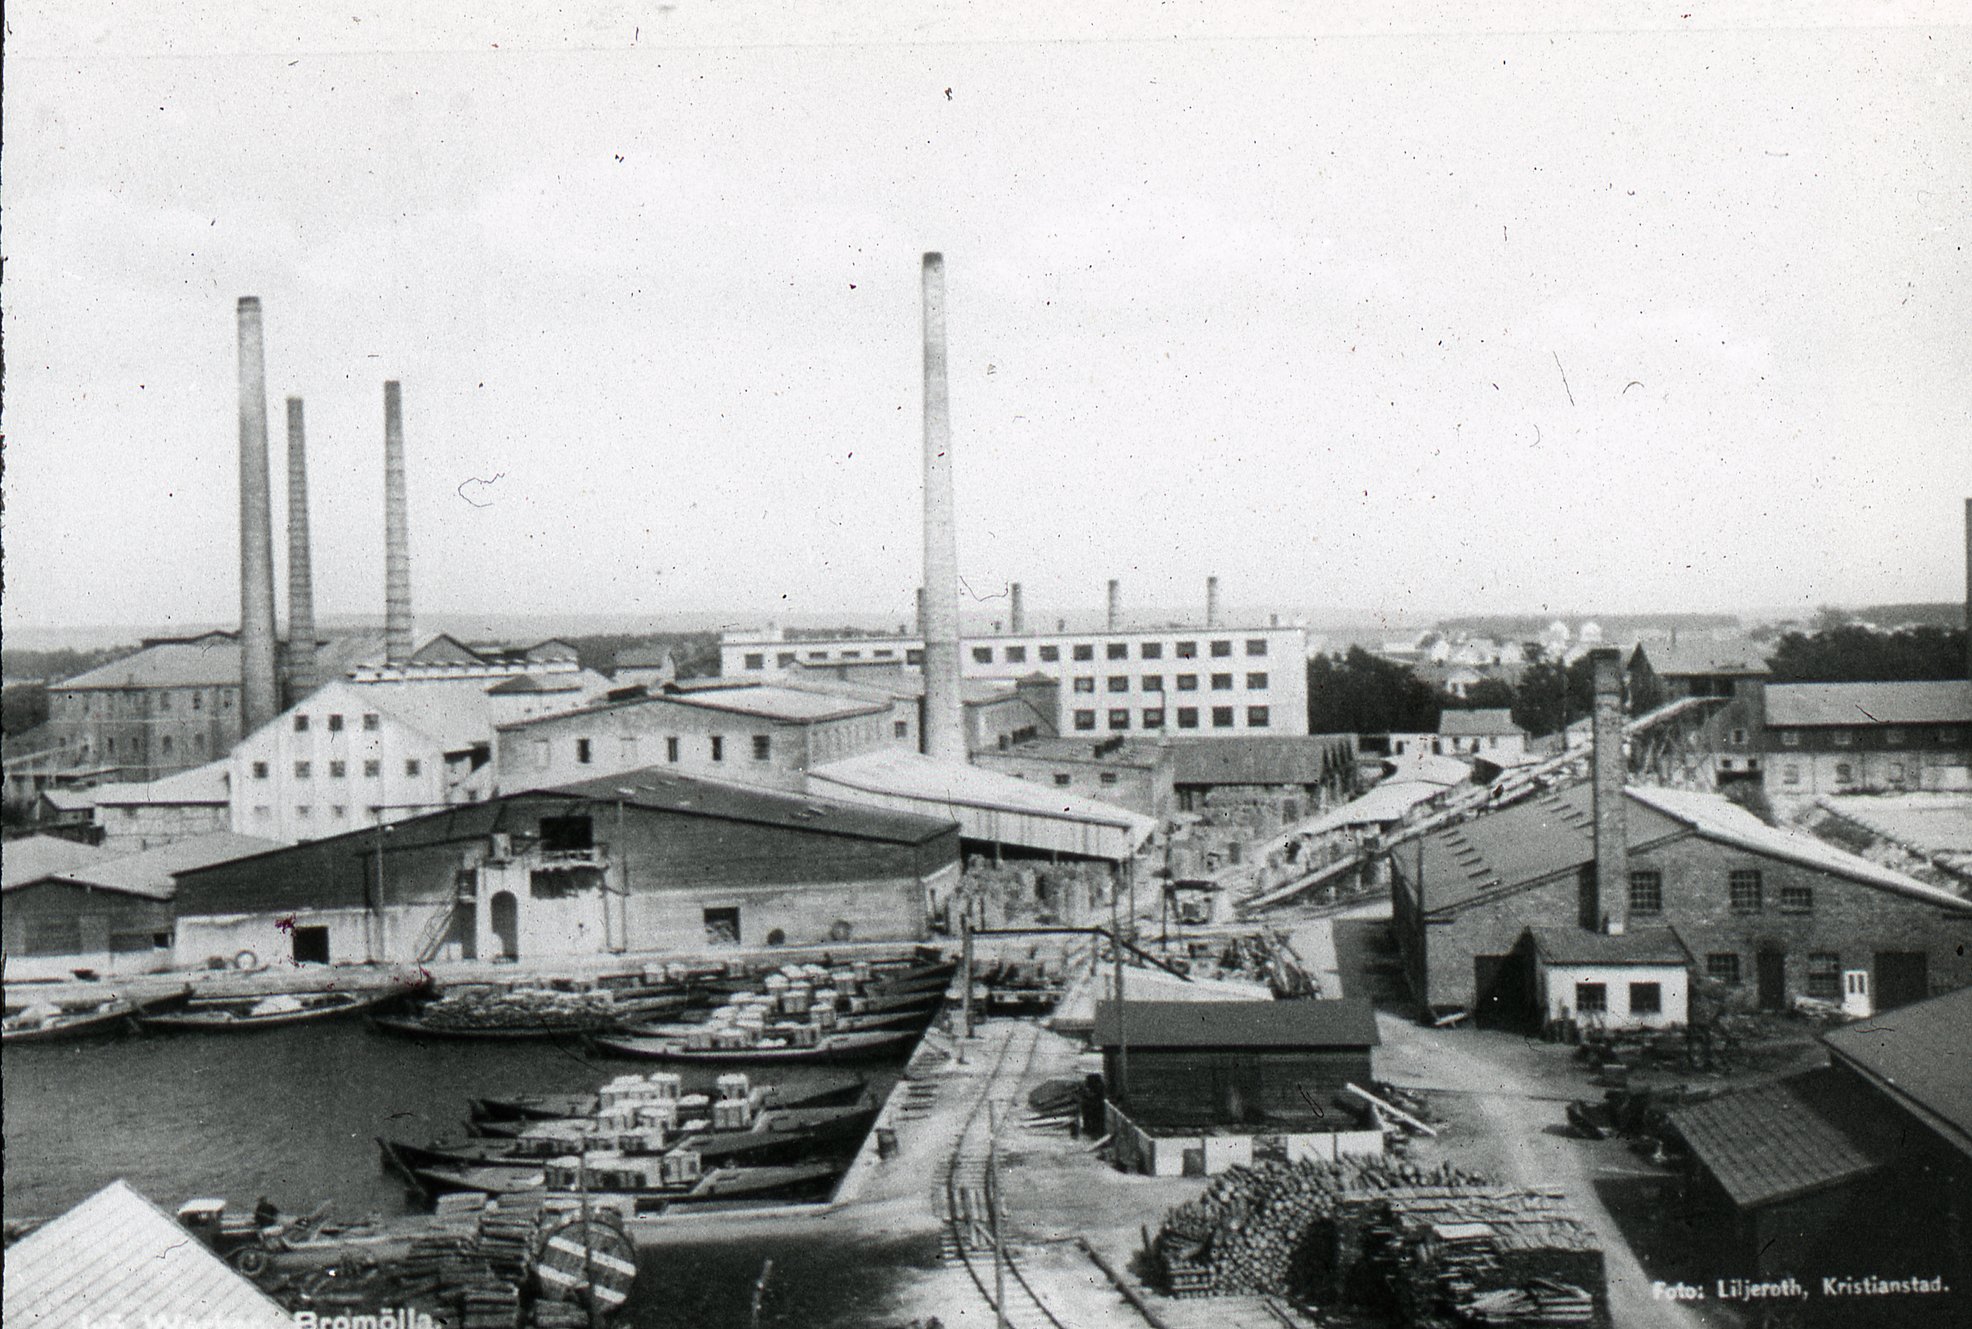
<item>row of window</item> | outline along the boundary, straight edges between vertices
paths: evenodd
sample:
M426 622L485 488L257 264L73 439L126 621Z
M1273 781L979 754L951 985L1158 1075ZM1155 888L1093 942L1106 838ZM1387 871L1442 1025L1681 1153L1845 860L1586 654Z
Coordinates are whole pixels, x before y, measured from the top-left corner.
M1842 961L1839 952L1810 952L1807 959L1805 992L1808 996L1828 1000L1840 1000L1842 996ZM1705 964L1706 977L1729 986L1737 986L1744 980L1740 954L1732 952L1708 953Z
M1762 913L1766 904L1762 872L1756 869L1738 869L1729 872L1727 882L1729 905L1732 912L1740 914ZM1629 880L1629 909L1632 914L1660 914L1663 909L1663 884L1660 870L1632 870ZM1813 912L1814 900L1812 886L1787 883L1781 887L1778 902L1779 912L1804 914Z
M159 743L161 755L168 757L174 755L174 736L168 734L160 736ZM192 745L196 752L203 753L207 750L206 735L202 732L192 735ZM107 755L112 756L118 755L117 736L111 735L105 738L105 750ZM141 740L131 744L130 755L141 755L143 746ZM85 754L90 750L86 738L81 745Z
M87 692L71 692L63 694L65 701L83 717L112 716L121 711L127 713L146 709L145 702L151 702L150 709L160 712L172 712L174 691L143 688L125 691ZM187 690L190 711L203 712L206 708L205 690ZM213 690L218 709L230 711L233 707L233 692L219 687ZM128 703L119 707L119 699Z
M776 667L780 669L792 669L799 661L800 653L793 651L776 652ZM765 667L765 653L754 652L744 654L744 668L749 671L762 671ZM867 655L870 660L895 660L898 652L889 648L872 648ZM845 649L832 657L846 661L859 661L865 658L862 649ZM832 658L829 650L811 650L805 653L809 662L826 662ZM905 651L906 662L912 664L921 663L923 653L919 650L914 649Z
M1020 664L1029 662L1029 648L1025 643L1002 646L972 645L971 658L978 664ZM862 649L844 649L833 652L823 649L806 651L809 662L864 659ZM1210 658L1231 658L1235 653L1235 642L1229 638L1208 641L1206 645ZM1063 659L1060 644L1039 644L1032 649L1037 662L1054 663ZM1149 641L1137 643L1139 660L1164 659L1164 642ZM1181 659L1198 658L1200 642L1193 640L1173 642L1173 657ZM1070 646L1070 658L1075 661L1092 661L1097 658L1094 643L1075 643ZM1131 659L1129 642L1106 642L1104 658L1112 660ZM1263 638L1244 639L1244 654L1257 659L1268 655L1268 641ZM750 652L743 655L743 667L751 672L765 669L766 652ZM794 651L776 652L777 668L794 667L801 653ZM869 659L895 659L894 649L871 648ZM922 658L920 650L908 650L905 657L913 664Z
M1913 735L1901 727L1887 727L1873 732L1883 746L1896 747L1914 741L1921 744L1927 731L1921 730ZM1928 731L1937 743L1948 746L1963 741L1963 731L1955 726L1944 726ZM1856 746L1857 732L1849 729L1815 731L1824 735L1834 747ZM1800 747L1803 741L1803 731L1798 729L1777 729L1780 745L1787 747Z
M300 733L309 731L311 724L310 715L304 712L295 712L292 723L294 732ZM364 713L361 718L361 726L364 731L374 732L380 729L380 717L378 713ZM329 732L341 732L344 728L344 715L337 713L329 713L326 717L326 727Z
M1661 984L1654 982L1633 982L1628 985L1628 1012L1633 1015L1662 1013ZM1598 1014L1609 1012L1607 985L1600 982L1577 982L1575 989L1576 1012L1583 1014Z
M597 741L587 736L574 739L574 754L577 764L594 764ZM622 736L619 740L619 756L622 763L633 766L639 762L639 739L635 736ZM772 740L770 734L751 735L752 758L757 761L769 761L772 757ZM667 736L664 740L666 762L677 763L682 759L682 742L680 736ZM535 741L536 765L541 769L547 769L552 761L550 740L539 739ZM707 738L709 759L715 762L725 761L725 736L713 735ZM902 738L905 728L903 722L898 722L898 736Z
M1213 728L1234 728L1237 707L1210 707L1210 723ZM1132 726L1132 712L1125 707L1107 711L1107 728L1112 731L1129 730ZM1196 729L1200 727L1201 712L1198 708L1180 707L1175 710L1176 727L1180 729ZM1158 730L1166 727L1166 711L1160 707L1141 711L1141 729ZM1270 708L1265 706L1246 707L1246 723L1249 728L1267 728L1270 722ZM1078 731L1094 731L1097 727L1097 712L1093 710L1075 710L1073 714L1073 726Z
M1857 782L1854 766L1847 762L1839 762L1834 765L1834 778L1837 784L1849 784ZM1901 762L1888 762L1884 768L1884 781L1891 783L1900 783L1906 779L1905 765ZM1788 763L1781 767L1782 784L1796 786L1801 783L1802 772L1798 764Z
M1131 691L1131 677L1126 675L1106 676L1105 686L1108 693L1126 693ZM1137 681L1142 692L1165 692L1165 678L1161 675L1144 675ZM1215 673L1208 676L1210 689L1216 691L1233 690L1235 676L1230 673ZM1176 691L1186 692L1199 690L1199 676L1195 674L1178 674L1173 677ZM1246 690L1265 691L1269 684L1269 675L1263 672L1250 672L1245 675ZM1096 678L1092 676L1078 676L1073 679L1073 691L1086 694L1096 692Z
M313 762L306 760L296 760L293 765L294 779L313 779ZM347 762L340 760L327 762L328 778L336 779L347 778ZM382 761L373 759L362 762L364 778L375 778L381 775ZM268 780L270 773L269 762L255 760L252 764L252 777L257 780ZM404 772L407 777L418 777L421 773L422 764L419 758L407 758L404 762Z

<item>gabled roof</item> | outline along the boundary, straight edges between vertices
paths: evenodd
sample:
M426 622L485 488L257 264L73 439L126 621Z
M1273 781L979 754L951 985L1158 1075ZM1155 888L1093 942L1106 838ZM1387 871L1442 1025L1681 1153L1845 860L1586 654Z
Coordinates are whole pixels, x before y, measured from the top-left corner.
M899 797L928 806L968 807L1057 820L1090 822L1127 831L1135 844L1147 838L1157 823L1127 809L960 762L939 760L904 749L889 746L817 766L809 772L810 782Z
M906 844L923 844L953 830L953 822L816 797L678 775L668 766L655 766L548 789L540 792L635 807Z
M1529 927L1528 932L1541 959L1552 965L1590 966L1689 965L1691 957L1675 932L1668 928L1631 930L1615 935L1574 927Z
M1402 820L1411 809L1444 793L1445 786L1430 782L1392 779L1378 784L1356 799L1332 809L1310 824L1300 828L1303 834L1316 834L1352 825L1379 825Z
M125 1182L118 1180L10 1247L5 1254L4 1324L52 1329L121 1323L225 1325L230 1329L288 1326L294 1322L278 1304Z
M96 806L171 805L224 805L229 802L228 779L229 759L221 759L148 782L121 782L101 785L87 791Z
M49 835L35 835L7 841L0 849L0 887L7 889L77 870L111 857L110 853L98 847Z
M1959 1150L1972 1157L1972 987L1896 1009L1823 1035L1825 1043L1837 1060L1852 1067L1938 1131Z
M499 696L514 695L578 693L585 691L589 683L580 672L561 672L550 674L520 674L485 689L489 695Z
M1188 739L1173 742L1173 781L1179 785L1305 785L1322 783L1341 764L1354 763L1356 748L1354 735L1266 735Z
M1687 640L1675 643L1650 642L1639 644L1632 656L1632 663L1640 657L1647 662L1654 673L1661 677L1730 676L1764 676L1770 673L1764 649L1747 638Z
M1972 725L1972 680L1890 682L1769 684L1766 689L1766 720L1767 726Z
M50 690L72 690L220 686L239 686L241 680L240 645L231 634L214 633L192 640L162 641L53 685Z
M62 880L155 899L170 899L175 892L173 874L261 853L281 847L280 842L221 830L142 851L110 858L60 874Z
M423 734L445 753L462 751L492 742L494 704L489 698L485 679L446 679L442 678L349 682L346 686L357 703L374 707ZM319 706L319 701L313 697L304 705Z
M889 707L883 703L851 700L839 696L774 685L750 685L737 688L696 690L672 695L669 700L706 709L724 711L787 722L808 723L888 712Z
M1445 709L1440 716L1438 732L1442 736L1465 737L1524 735L1525 730L1512 720L1510 710L1506 708L1480 708L1476 709Z
M1739 1208L1754 1208L1806 1195L1870 1173L1894 1156L1894 1144L1881 1121L1872 1123L1866 1094L1826 1068L1775 1082L1739 1090L1670 1112L1671 1123L1688 1143L1695 1157Z
M1212 1048L1259 1047L1306 1049L1318 1047L1373 1047L1380 1043L1371 1004L1363 998L1249 1001L1124 1001L1119 1022L1116 1002L1100 1001L1096 1008L1093 1041L1099 1046Z

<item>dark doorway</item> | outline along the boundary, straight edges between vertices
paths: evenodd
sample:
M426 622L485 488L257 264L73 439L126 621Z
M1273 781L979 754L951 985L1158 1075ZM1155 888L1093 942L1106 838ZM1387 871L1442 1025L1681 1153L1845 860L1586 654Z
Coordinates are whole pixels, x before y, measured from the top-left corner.
M1786 1001L1785 988L1785 952L1775 950L1761 950L1756 955L1758 1005L1761 1010L1776 1011L1783 1009Z
M539 821L540 847L544 853L565 853L585 851L593 849L593 821L589 815L544 816Z
M462 898L456 905L451 919L449 939L456 943L459 958L463 960L473 960L477 958L477 903Z
M1925 999L1928 995L1928 958L1925 952L1876 952L1875 957L1875 1008L1880 1011L1892 1009Z
M1475 989L1474 1022L1484 1027L1523 1030L1534 1025L1533 987L1529 957L1522 953L1503 955L1474 955Z
M330 960L329 929L325 926L300 926L293 929L293 961L297 964L328 964Z
M502 890L492 896L489 907L489 921L499 953L497 958L510 960L519 958L518 935L518 914L517 899L512 892Z
M741 941L740 910L736 907L712 907L703 909L703 921L707 942L720 945L737 944Z

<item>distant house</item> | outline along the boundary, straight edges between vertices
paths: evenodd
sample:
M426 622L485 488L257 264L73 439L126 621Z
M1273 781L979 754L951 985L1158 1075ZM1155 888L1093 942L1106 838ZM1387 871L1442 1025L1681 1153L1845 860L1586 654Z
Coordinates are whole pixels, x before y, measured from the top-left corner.
M102 784L70 796L87 800L88 816L106 849L118 852L136 852L229 829L231 822L228 760L222 759L149 782Z
M1173 761L1172 780L1179 807L1187 810L1232 803L1295 801L1303 813L1352 796L1357 786L1357 744L1353 734L1298 736L1233 736L1172 742Z
M1444 750L1451 755L1467 754L1512 759L1526 755L1527 731L1515 722L1507 708L1482 708L1478 709L1445 709L1440 716L1438 734L1444 741Z
M1649 705L1689 697L1732 698L1747 680L1766 679L1770 674L1763 648L1746 638L1707 638L1673 642L1643 642L1633 650L1629 663L1631 695L1649 698Z
M1632 786L1626 789L1628 899L1612 903L1596 898L1590 789L1582 784L1443 829L1391 856L1395 928L1415 995L1430 1009L1470 1008L1482 1019L1508 1024L1528 1024L1556 1004L1541 992L1536 963L1542 928L1597 930L1613 909L1626 904L1630 933L1668 929L1691 958L1694 979L1714 979L1764 1010L1786 1009L1800 995L1839 1002L1859 983L1879 1010L1972 984L1972 902L1834 848L1806 833L1771 827L1719 795Z
M1761 739L1766 791L1775 799L1810 798L1824 794L1895 793L1909 791L1972 791L1972 680L1895 682L1768 684L1764 691L1764 728Z

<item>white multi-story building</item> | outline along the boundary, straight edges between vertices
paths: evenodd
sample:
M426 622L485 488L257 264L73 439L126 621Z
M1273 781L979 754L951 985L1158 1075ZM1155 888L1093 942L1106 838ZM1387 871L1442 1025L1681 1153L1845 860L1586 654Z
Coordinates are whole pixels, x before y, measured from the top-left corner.
M1042 674L1058 681L1057 725L1059 734L1144 734L1184 738L1246 734L1307 735L1306 635L1302 627L1259 628L1166 629L999 635L966 639L961 648L962 668L968 678L1010 679ZM721 641L721 671L727 678L760 679L803 666L865 661L922 662L922 640L914 637L792 639L773 631L727 634Z

